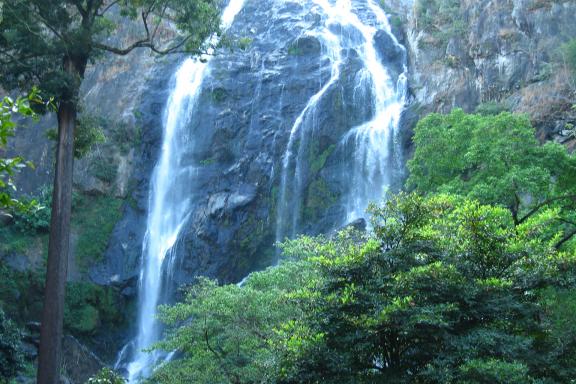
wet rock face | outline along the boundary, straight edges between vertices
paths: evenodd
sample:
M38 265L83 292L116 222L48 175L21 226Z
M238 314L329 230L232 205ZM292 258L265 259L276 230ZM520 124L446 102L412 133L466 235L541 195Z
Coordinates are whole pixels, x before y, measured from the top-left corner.
M282 161L294 122L312 95L316 94L331 76L331 65L319 40L306 32L323 22L317 10L301 1L267 0L247 0L230 31L233 36L250 41L246 49L222 50L212 60L194 116L189 117L190 142L186 159L197 168L193 177L182 176L182 182L189 184L190 198L194 205L187 225L176 246L175 285L191 282L196 275L207 275L225 282L238 281L251 271L271 265L276 253L274 247L277 203ZM142 145L134 160L132 203L125 206L125 215L114 231L106 256L106 262L91 271L91 278L100 283L114 283L126 288L138 279L142 241L145 231L150 176L159 153L162 136L162 114L169 92L171 77L182 58L175 58L154 67L139 106L139 118L142 128ZM315 177L326 181L305 191L303 232L314 234L332 229L342 219L343 211L336 198L348 188L342 175L346 170L345 153L335 153L333 149L346 131L367 119L373 112L370 102L353 103L352 97L357 87L356 74L361 67L356 50L352 48L346 50L341 80L325 97L314 118L318 123L313 139L318 145L311 156L323 156ZM401 71L402 53L397 50L390 39L379 35L379 48L382 60L391 66L392 77L397 78ZM321 196L312 196L312 192L329 194L327 206L317 207L313 205L324 204Z

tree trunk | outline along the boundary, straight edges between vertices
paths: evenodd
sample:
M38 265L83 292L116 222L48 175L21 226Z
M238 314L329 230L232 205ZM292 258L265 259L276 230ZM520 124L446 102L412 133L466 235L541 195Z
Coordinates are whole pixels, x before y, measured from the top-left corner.
M74 132L76 121L76 99L61 101L57 112L58 122L58 139L52 205L44 303L41 327L37 384L58 384L60 380L61 344L63 329L63 321L65 288L70 247L70 228L72 197L72 187L74 151ZM64 60L64 70L69 74L78 74L77 69L70 58Z

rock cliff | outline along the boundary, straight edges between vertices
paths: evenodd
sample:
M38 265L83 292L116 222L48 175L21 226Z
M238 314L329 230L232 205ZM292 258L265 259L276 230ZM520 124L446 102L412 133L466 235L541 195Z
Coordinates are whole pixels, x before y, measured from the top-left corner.
M300 1L248 0L229 33L242 46L220 50L214 58L199 101L198 115L190 118L191 145L187 157L200 167L189 187L194 209L175 251L180 255L174 285L190 282L196 275L207 275L228 283L239 281L250 271L271 265L275 257L274 241L282 162L292 126L310 98L329 80L331 67L320 40L306 33L321 19ZM507 110L529 114L543 139L555 139L573 147L576 143L566 134L566 126L576 123L574 80L563 62L560 46L576 36L576 1L524 0L382 0L396 38L408 49L410 104L403 116L403 134L399 139L407 149L410 145L410 129L420 116L433 111L446 112L456 107L487 112ZM170 89L172 76L183 57L155 58L143 51L124 57L106 56L90 68L83 85L84 110L98 117L107 139L76 164L75 179L78 190L85 194L110 196L122 200L121 217L115 226L103 257L75 275L78 280L88 275L95 283L117 286L126 297L133 298L140 267L143 237L145 232L150 177L160 149L163 111ZM344 133L372 112L368 104L353 103L359 64L355 50L349 48L339 85L329 92L314 118L319 123L313 133L315 145L308 148L307 161L313 171L302 190L303 202L298 215L302 216L301 232L319 234L342 224L343 209L340 199L347 187L345 154L334 150ZM13 150L36 162L36 171L26 170L17 181L24 193L33 193L51 181L52 143L39 133L55 126L53 117L45 117L38 128L21 130L13 143ZM378 34L379 53L396 79L401 71L401 54L390 39ZM132 34L128 25L114 39L127 42ZM354 1L361 13L364 1ZM401 182L402 171L397 173L396 186Z
M507 110L528 114L539 131L542 139L555 139L574 146L567 135L566 125L575 123L576 115L572 107L576 100L575 92L576 86L574 78L566 67L561 46L576 36L576 24L573 19L576 9L576 1L548 0L504 0L500 1L484 0L471 1L431 0L387 1L393 19L403 31L404 41L410 52L411 87L415 100L413 107L420 115L431 111L446 112L455 107L460 107L469 112L486 110L490 111Z

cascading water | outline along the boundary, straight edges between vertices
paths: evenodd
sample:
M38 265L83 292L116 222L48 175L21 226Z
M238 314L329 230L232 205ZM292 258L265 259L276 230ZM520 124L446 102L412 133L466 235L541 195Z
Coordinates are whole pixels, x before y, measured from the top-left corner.
M362 66L355 76L355 86L352 102L356 104L368 103L370 112L362 124L351 127L338 144L338 151L350 154L350 158L345 159L347 171L340 176L349 185L341 197L345 212L341 222L335 222L335 226L343 225L363 216L369 203L383 198L396 173L401 169L400 147L397 141L397 131L407 95L406 64L405 50L393 35L385 13L373 0L360 1L342 0L311 0L313 13L318 14L322 21L316 29L305 33L320 40L324 51L323 59L331 62L331 76L310 99L292 126L286 151L283 156L277 219L276 240L281 241L286 237L294 236L301 229L300 224L304 190L310 182L310 141L320 123L317 117L320 108L331 93L340 91L342 80L343 64L346 59L344 52L355 51ZM376 36L378 32L385 33L396 49L402 52L402 71L395 84L378 51Z
M157 351L151 353L143 351L159 339L160 327L155 318L157 306L161 303L163 285L169 280L174 259L173 248L190 212L190 187L181 181L188 180L195 174L195 166L186 161L183 155L191 139L188 129L190 118L194 115L196 103L212 56L208 55L202 59L186 59L174 75L173 86L164 112L163 133L163 141L159 160L153 172L151 180L147 229L142 248L142 265L139 288L140 304L138 318L138 335L132 343L133 354L127 367L129 384L148 376L156 364L166 357ZM221 24L222 31L228 29L243 6L245 0L231 0L222 13ZM124 360L127 347L119 355L119 364Z
M367 87L372 96L374 115L371 120L351 130L343 139L340 145L348 145L352 143L354 156L352 170L351 189L348 194L346 208L347 215L346 222L350 222L364 216L367 207L370 202L379 202L385 195L393 180L394 174L402 170L402 163L400 145L397 138L401 114L407 100L407 66L404 57L403 72L399 76L396 84L394 84L386 68L380 60L375 44L375 35L379 29L387 33L395 45L403 51L405 57L405 49L398 42L392 33L386 16L381 7L375 4L373 0L368 0L368 6L375 18L376 26L370 26L362 23L358 17L350 17L350 23L360 31L366 42L360 54L365 66L361 73L361 80L358 85Z

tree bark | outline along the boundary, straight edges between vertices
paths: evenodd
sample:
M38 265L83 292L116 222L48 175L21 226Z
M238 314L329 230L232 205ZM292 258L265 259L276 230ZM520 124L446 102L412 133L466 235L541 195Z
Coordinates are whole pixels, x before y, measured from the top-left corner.
M77 110L76 99L60 101L57 114L58 120L58 138L52 206L44 302L41 327L37 384L58 384L60 380L60 366L61 360L65 288L70 247L70 228L72 197L72 187L74 152L74 134ZM72 60L68 58L64 60L64 70L69 74L78 75L77 69Z

